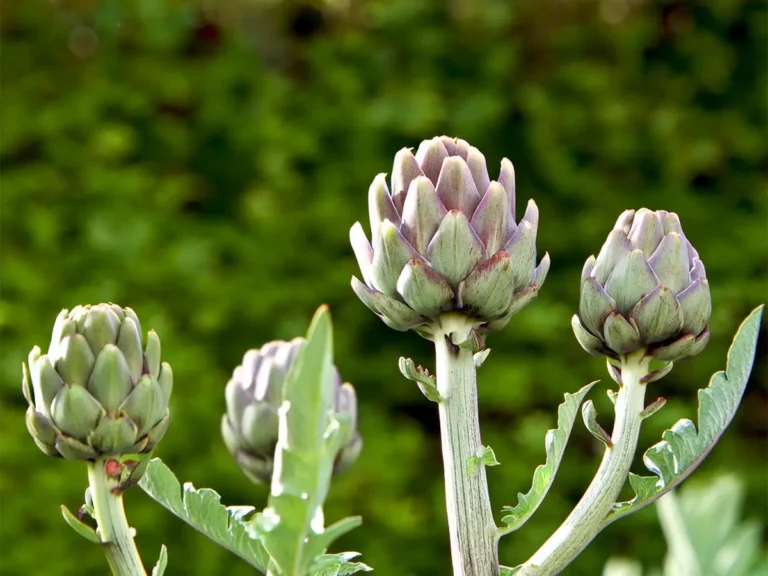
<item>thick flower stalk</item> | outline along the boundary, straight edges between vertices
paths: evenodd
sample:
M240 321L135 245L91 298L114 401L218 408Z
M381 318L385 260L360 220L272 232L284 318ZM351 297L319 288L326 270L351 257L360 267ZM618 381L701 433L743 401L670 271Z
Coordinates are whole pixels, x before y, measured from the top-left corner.
M23 367L23 393L29 404L26 417L28 429L38 447L49 456L87 461L94 516L98 524L98 535L113 573L123 576L141 576L145 572L124 512L122 493L127 486L138 481L149 454L167 431L169 422L168 404L173 384L173 376L169 364L161 362L160 340L154 331L149 331L145 342L142 337L140 322L133 310L112 304L101 304L93 306L78 306L60 313L55 323L50 344L46 355L36 346L29 355L29 364ZM124 455L134 455L142 461L130 460L124 466L120 461Z
M686 238L676 214L663 211L627 210L621 215L597 257L591 256L585 264L582 281L579 313L572 318L573 329L580 344L591 354L607 356L610 374L620 384L615 399L615 420L612 435L602 437L606 447L598 472L579 503L558 530L517 572L518 576L547 575L559 573L582 551L604 526L604 522L626 481L635 453L642 420L661 406L658 402L646 408L644 401L647 385L665 375L676 361L686 360L699 353L707 343L711 301L703 265L696 251ZM653 360L669 362L664 368L652 372L650 365Z
M415 329L428 337L435 332L436 322L444 313L458 311L470 318L476 328L497 330L505 326L513 315L535 298L546 277L549 266L548 254L536 268L536 236L539 216L536 204L531 199L522 220L515 222L515 174L511 162L503 158L498 181L490 180L484 156L465 141L444 136L422 142L415 155L406 147L396 154L389 188L384 174L379 174L369 188L369 210L372 245L359 222L352 227L350 237L364 282L352 277L352 287L359 298L389 326L398 330Z
M270 483L273 473L275 451L279 435L278 412L283 402L283 389L286 378L300 349L307 342L302 338L297 338L289 342L277 341L268 343L260 349L250 350L245 354L241 365L236 367L225 389L226 410L221 425L224 442L242 470L252 481ZM348 433L335 459L334 471L339 472L353 463L357 458L362 448L362 439L356 428L357 416L357 404L355 390L349 383L343 383L338 371L334 366L335 390L332 405L335 418L348 421Z
M503 158L498 179L491 181L484 156L464 140L440 137L422 142L415 155L407 147L396 154L389 187L384 174L377 175L370 187L368 200L372 243L358 222L351 229L350 238L364 281L352 278L352 288L363 303L392 328L402 331L413 329L436 344L436 381L429 396L439 401L448 518L454 575L495 575L499 570L496 548L496 527L490 506L484 466L472 464L484 455L478 419L476 376L473 354L484 346L480 333L502 329L515 314L535 298L549 270L549 257L545 254L537 268L536 237L539 217L537 205L531 200L522 219L515 221L515 174L511 162Z

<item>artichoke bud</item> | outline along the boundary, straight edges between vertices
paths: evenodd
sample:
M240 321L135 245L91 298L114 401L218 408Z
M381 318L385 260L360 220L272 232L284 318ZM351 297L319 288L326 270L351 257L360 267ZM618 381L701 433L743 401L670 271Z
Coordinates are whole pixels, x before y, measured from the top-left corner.
M221 430L224 443L244 473L255 482L270 483L273 471L274 456L279 434L279 420L278 411L283 402L283 386L297 354L306 341L300 337L289 342L279 341L266 344L261 349L248 351L243 358L242 364L236 368L225 389L226 413L222 416ZM332 407L334 417L346 420L348 433L343 439L335 458L334 472L349 465L357 458L362 446L362 440L356 428L356 396L351 385L342 383L339 372L334 368L335 390Z
M465 141L442 136L422 142L415 155L408 149L402 149L395 156L390 189L383 174L376 176L369 190L370 243L359 222L350 230L350 239L363 279L352 278L352 288L361 301L391 327L401 331L412 329L428 337L433 332L443 314L458 311L472 320L475 329L498 330L536 296L546 276L549 260L546 254L537 268L536 238L538 223L538 209L532 200L520 222L515 222L515 175L511 161L503 159L497 181L490 179L484 155Z
M169 419L167 407L172 388L173 375L169 365L160 361L160 341L153 331L147 338L146 353L142 348L140 324L133 310L112 304L101 304L93 306L78 306L71 310L63 310L56 319L48 354L42 356L39 347L33 348L23 372L23 390L30 407L27 413L27 426L37 445L46 454L70 459L89 460L104 456L119 456L123 454L148 453L166 431Z
M627 209L618 219L597 257L592 256L586 261L582 274L579 310L571 322L577 341L590 353L615 359L641 350L656 360L672 363L689 359L703 350L709 338L708 322L711 312L711 298L704 268L697 252L685 236L676 214L663 211L652 211L644 208L636 211Z

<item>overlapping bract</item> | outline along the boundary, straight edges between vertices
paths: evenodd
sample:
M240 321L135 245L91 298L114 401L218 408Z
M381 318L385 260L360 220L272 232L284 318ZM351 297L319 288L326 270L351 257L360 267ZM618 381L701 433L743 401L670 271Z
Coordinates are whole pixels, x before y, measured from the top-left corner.
M519 223L515 223L515 175L511 162L503 158L498 181L490 181L484 156L465 141L442 136L422 142L415 155L407 147L396 154L389 190L384 173L377 176L368 191L372 246L359 222L351 228L350 238L364 281L352 277L352 287L358 297L388 325L398 330L416 329L428 333L430 324L444 312L459 310L476 319L478 327L494 330L502 328L513 315L534 299L548 272L549 256L545 255L536 269L536 237L539 211L532 199Z
M708 323L711 311L710 293L704 267L696 251L684 235L678 215L664 211L652 211L644 208L637 211L629 210L622 213L597 257L590 256L583 269L579 313L573 317L572 324L577 339L589 353L616 358L645 348L657 360L674 362L691 358L703 350L709 338Z
M307 342L302 338L296 338L290 342L280 341L271 342L258 349L248 351L244 356L242 364L235 369L225 391L226 413L222 419L222 435L228 449L244 472L252 481L269 483L273 472L275 450L278 438L278 410L283 402L283 387L290 369L300 349ZM348 436L336 457L334 471L338 472L352 464L358 456L362 448L362 439L356 428L357 414L357 403L354 388L348 383L343 384L338 372L334 367L335 391L333 403L334 416L338 419L348 419Z
M28 365L23 365L23 392L29 404L26 416L28 429L39 448L47 455L77 460L90 460L103 456L148 453L167 431L169 420L168 402L172 390L173 376L170 366L161 362L160 340L154 331L149 330L144 347L139 320L133 310L112 304L100 304L93 306L78 306L71 310L63 310L57 318L47 354L43 354L37 345L29 354Z

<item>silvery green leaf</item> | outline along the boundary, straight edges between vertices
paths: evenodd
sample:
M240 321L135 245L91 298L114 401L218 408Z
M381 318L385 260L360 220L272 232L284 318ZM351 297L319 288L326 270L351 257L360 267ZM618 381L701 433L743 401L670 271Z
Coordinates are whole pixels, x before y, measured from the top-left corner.
M763 305L752 311L738 329L728 353L726 369L713 375L707 388L699 390L698 429L689 419L682 419L662 435L663 440L646 451L643 459L646 466L656 475L644 478L630 473L629 480L636 494L633 500L615 504L604 523L606 525L653 502L687 478L712 449L734 417L750 375L754 360Z
M607 447L612 447L612 442L610 436L600 425L597 421L597 412L592 401L588 399L582 406L582 418L586 428L593 436Z
M443 276L450 284L455 285L468 276L472 270L483 258L483 248L482 243L472 229L464 213L452 210L445 216L427 249L426 255L433 269Z
M402 211L405 203L406 197L412 181L419 176L424 176L424 174L410 149L402 148L395 156L392 173L391 182L391 189L393 201L398 210Z
M76 532L87 540L95 544L102 544L101 540L95 530L90 526L79 519L65 506L61 505L61 509L62 515L67 524Z
M514 281L511 271L511 256L504 252L498 252L492 257L476 266L460 286L460 299L463 305L473 310L482 318L490 318L504 314L510 306L514 292Z
M446 210L439 198L432 182L424 176L414 178L410 185L403 209L401 233L419 253L425 253L440 224L446 213Z
M437 389L435 377L429 374L427 370L421 366L416 366L412 359L401 357L398 364L401 374L407 379L416 382L420 390L428 400L435 402L441 402L443 399Z
M488 257L492 256L504 248L506 241L506 234L509 227L509 220L512 216L509 204L509 199L503 186L497 182L491 182L471 219L471 225L484 244Z
M584 327L594 335L598 334L602 334L605 321L608 315L616 311L616 302L604 289L594 277L587 277L581 287L581 293L579 301L579 317Z
M681 309L674 295L669 288L660 284L639 301L631 310L629 316L635 323L644 342L650 344L664 341L680 332L683 325L683 318Z
M626 254L617 264L605 285L605 290L616 302L616 306L619 313L626 316L632 307L640 301L642 297L650 292L659 282L645 257L641 251L636 249Z
M139 486L153 499L178 517L213 541L236 555L261 572L266 572L269 557L261 541L249 533L251 521L245 519L243 506L225 507L220 502L220 496L211 489L196 489L189 483L185 484L183 490L179 482L169 468L157 457L150 461L144 474L139 482Z
M690 282L689 270L690 266L687 247L683 238L675 232L666 235L648 261L658 278L659 283L667 286L673 294L677 294L686 288Z
M599 356L603 354L604 346L602 340L596 337L583 327L581 323L578 315L573 315L571 323L574 334L577 340L584 350L593 355Z
M606 344L610 349L619 354L624 354L632 352L642 347L640 335L636 327L629 321L621 315L613 311L606 319L604 325L603 334Z
M687 288L678 294L677 298L683 315L683 331L691 334L698 335L703 331L709 320L711 313L711 299L708 281L705 277L695 281Z
M372 236L376 237L378 233L378 229L384 220L388 220L398 227L400 224L400 217L394 205L393 201L386 183L386 175L382 173L376 176L369 188L368 201L370 223Z
M374 236L374 254L372 268L372 276L375 288L389 296L395 296L397 292L397 281L406 263L410 260L419 256L411 245L403 236L395 225L388 220L384 220L378 230L378 234Z
M518 494L518 504L513 507L504 507L503 511L506 515L501 519L505 526L499 529L501 535L507 534L520 528L538 508L552 484L566 447L567 442L581 404L586 395L596 382L592 382L574 394L566 393L564 401L558 408L557 428L548 431L545 438L546 454L545 464L538 466L534 472L531 489L525 494Z
M161 549L160 553L159 558L152 570L151 576L163 576L165 572L167 565L167 550L165 545L161 545Z
M345 576L357 573L363 571L367 572L373 569L361 562L351 562L360 554L355 552L346 552L339 554L324 554L316 558L310 567L309 576Z
M407 305L419 314L428 317L433 317L437 315L453 300L454 291L445 279L431 268L426 262L420 259L412 259L404 267L397 284L397 290Z
M480 202L481 198L467 163L461 157L453 156L445 159L436 184L436 192L446 209L450 211L456 210L462 212L468 217L472 215Z
M295 358L284 385L284 408L280 412L280 425L270 494L267 507L254 524L252 533L257 534L279 571L297 570L305 574L313 560L337 537L359 524L359 518L348 518L323 529L322 507L328 491L335 458L342 443L349 433L349 419L330 418L329 413L333 405L336 387L333 363L333 347L330 315L326 307L321 307L314 316L307 335L306 342Z

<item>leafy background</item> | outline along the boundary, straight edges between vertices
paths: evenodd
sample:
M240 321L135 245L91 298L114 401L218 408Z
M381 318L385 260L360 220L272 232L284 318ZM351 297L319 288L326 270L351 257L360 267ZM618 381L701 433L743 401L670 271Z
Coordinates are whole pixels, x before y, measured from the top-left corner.
M552 254L552 271L538 300L489 341L493 352L479 374L483 435L503 465L489 470L494 508L512 504L544 457L543 432L553 425L561 396L600 376L605 381L591 392L605 427L610 425L603 363L583 353L570 333L569 318L576 307L582 260L597 251L621 209L644 206L676 211L706 264L713 294L712 341L704 355L676 369L650 392L670 401L644 428L640 445L649 447L677 418L695 416L695 390L723 365L729 339L748 310L765 298L768 276L766 230L766 3L753 1L541 0L534 2L431 0L312 1L28 0L2 6L2 211L0 471L0 568L3 574L104 574L102 552L79 538L59 518L58 505L79 506L86 483L82 464L49 460L35 448L25 431L19 367L32 345L46 343L57 311L80 303L113 301L134 307L146 328L156 328L176 376L171 429L157 451L182 480L217 488L226 504L264 503L267 489L250 485L226 452L218 433L225 381L247 348L303 333L316 306L327 301L334 315L338 366L358 390L365 449L356 467L335 479L326 518L362 513L365 525L344 538L338 549L358 550L381 575L438 575L450 572L436 411L396 369L400 354L429 364L428 342L389 330L354 298L347 284L356 267L346 238L350 224L366 218L366 188L376 173L389 171L395 151L437 134L460 135L482 150L493 167L506 155L517 165L519 204L534 196L542 212L538 247ZM765 526L768 519L766 350L763 345L745 401L730 429L696 475L731 469L746 482L746 510ZM165 541L169 550L169 574L247 574L247 566L178 522L137 489L127 495L129 517L148 565ZM525 560L564 518L594 473L601 449L578 423L557 481L537 515L520 531L501 541L501 559L510 566ZM666 550L653 508L611 525L564 574L594 575L610 555L622 554L659 566Z

